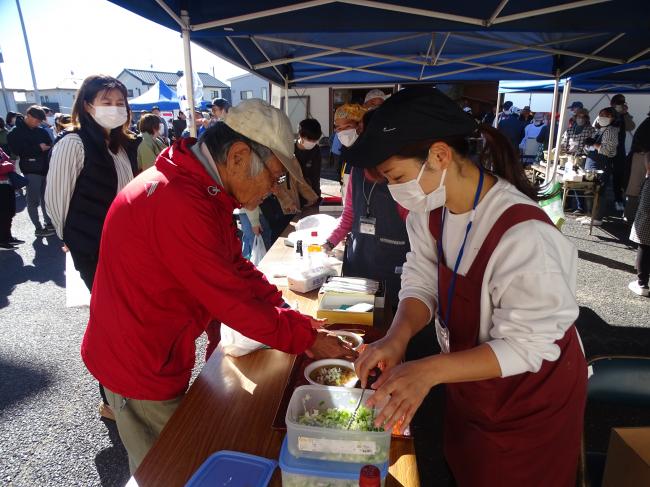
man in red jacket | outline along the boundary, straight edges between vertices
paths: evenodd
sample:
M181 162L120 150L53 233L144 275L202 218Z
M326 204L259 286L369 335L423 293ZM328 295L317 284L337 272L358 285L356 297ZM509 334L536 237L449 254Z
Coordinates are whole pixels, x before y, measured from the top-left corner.
M104 387L122 439L128 452L131 471L135 470L180 402L188 386L195 359L195 341L212 319L223 322L250 338L287 353L306 353L316 357L351 357L353 352L334 337L316 330L321 322L286 307L280 292L248 261L243 258L232 215L235 208L256 208L264 197L284 183L287 173L301 179L298 162L293 158L293 137L289 120L283 113L260 100L249 100L231 109L225 120L207 129L199 140L182 139L161 153L154 166L141 174L121 191L112 204L105 221L90 308L90 318L81 349L83 359L88 369Z

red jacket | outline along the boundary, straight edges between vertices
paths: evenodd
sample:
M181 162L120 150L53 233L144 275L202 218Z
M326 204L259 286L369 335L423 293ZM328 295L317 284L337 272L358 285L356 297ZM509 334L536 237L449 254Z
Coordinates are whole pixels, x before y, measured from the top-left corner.
M219 320L251 338L288 353L302 353L314 343L316 333L311 327L309 318L295 311L277 307L283 304L281 293L248 261L243 258L232 214L238 203L212 180L201 164L189 150L195 139L182 139L158 157L155 167L145 171L122 190L111 205L104 226L98 267L93 285L89 321L81 347L81 353L88 370L107 388L128 398L143 400L167 400L185 393L195 361L195 340L205 329L211 319Z

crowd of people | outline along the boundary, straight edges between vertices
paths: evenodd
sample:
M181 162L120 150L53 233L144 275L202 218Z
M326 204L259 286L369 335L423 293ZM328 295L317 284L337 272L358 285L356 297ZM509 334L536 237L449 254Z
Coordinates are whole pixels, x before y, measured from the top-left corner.
M209 336L208 356L218 342L221 322L278 351L321 357L353 359L363 385L378 363L386 366L370 402L389 401L377 419L377 425L408 424L429 391L440 383L447 386L445 454L459 485L483 485L495 475L494 466L510 462L518 467L498 472L510 484L570 485L574 479L580 446L587 375L585 359L574 323L579 313L575 295L577 250L553 225L537 203L548 196L526 176L525 167L548 141L549 116L506 103L495 124L478 123L467 109L434 88L410 87L391 95L371 89L361 103L345 103L334 111L334 148L339 153L344 210L337 226L324 243L329 252L345 239L344 274L383 280L396 317L385 338L367 347L360 356L322 328L323 322L293 309L248 259L254 237L261 234L267 248L303 208L320 202L322 126L310 117L294 128L285 114L259 99L246 100L233 107L225 100L213 100L209 113L195 112L199 138L189 138L184 114L167 121L156 106L136 118L129 107L126 87L115 77L96 75L84 79L69 117L33 105L23 115L10 113L0 125L0 245L11 250L22 242L10 233L18 186L26 185L28 211L37 238L58 235L91 294L90 317L81 347L83 362L99 383L101 416L115 420L128 454L131 471L135 471L184 397L195 360L195 339L204 332ZM624 152L624 134L634 126L621 94L590 123L589 113L577 102L561 144L567 153L586 155L585 167L603 170L603 184L611 184L617 211L636 209L631 238L638 246L638 278L629 289L647 297L650 254L650 183L650 116L636 129L630 154ZM410 341L429 351L436 338L443 353L420 358L406 350ZM475 139L482 139L484 151L477 150ZM463 468L469 458L475 468Z

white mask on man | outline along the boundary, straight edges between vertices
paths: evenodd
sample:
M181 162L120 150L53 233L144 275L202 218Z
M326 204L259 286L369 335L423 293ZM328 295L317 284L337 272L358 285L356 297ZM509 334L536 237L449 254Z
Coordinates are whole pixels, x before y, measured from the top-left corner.
M404 183L394 184L389 184L388 188L394 200L403 207L410 211L418 213L423 213L431 211L443 206L446 201L446 192L444 184L444 180L446 175L446 169L443 170L440 183L437 189L428 194L424 192L419 182L423 174L426 167L427 161L425 160L416 179Z
M605 127L609 126L611 122L610 118L602 116L598 116L597 118L597 122L601 127Z
M305 139L301 139L300 142L300 143L303 147L305 150L309 150L313 149L316 145L318 143L315 141L310 141Z
M106 129L111 130L126 123L128 116L126 107L122 106L95 106L95 114L92 116L99 125Z
M614 108L617 111L615 112L622 113L624 110L624 106L622 105L615 105Z
M340 141L343 146L348 147L352 146L358 137L358 135L355 128L351 128L349 129L342 130L337 133L337 135Z

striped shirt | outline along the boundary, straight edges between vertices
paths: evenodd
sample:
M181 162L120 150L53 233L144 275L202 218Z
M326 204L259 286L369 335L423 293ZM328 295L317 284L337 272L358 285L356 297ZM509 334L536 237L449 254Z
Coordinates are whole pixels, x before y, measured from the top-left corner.
M52 151L45 194L45 199L47 210L59 238L63 239L63 231L69 207L77 180L83 168L85 156L83 142L77 134L69 134L54 145ZM130 182L133 178L130 161L124 149L120 148L118 154L113 154L109 149L109 154L114 158L117 175L117 189L116 194Z
M608 126L600 129L601 139L601 146L598 152L603 155L609 158L615 157L617 153L617 147L619 143L619 127Z

